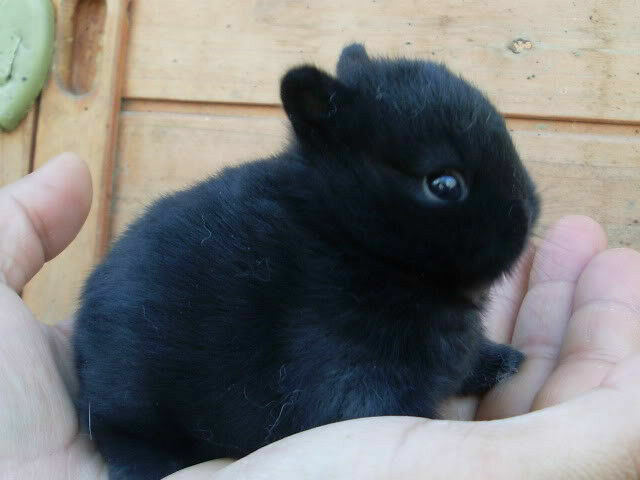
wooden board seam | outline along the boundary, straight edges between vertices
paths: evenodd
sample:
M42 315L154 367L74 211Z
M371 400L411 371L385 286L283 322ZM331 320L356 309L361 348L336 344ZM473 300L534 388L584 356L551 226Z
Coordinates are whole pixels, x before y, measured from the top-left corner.
M36 142L37 138L38 126L38 122L40 110L40 105L41 95L38 95L38 97L34 103L33 108L34 119L33 122L33 130L31 140L31 145L29 155L29 161L28 172L33 172L35 163Z
M157 100L141 98L124 98L122 104L122 112L147 112L189 114L202 114L215 115L220 113L227 114L236 110L235 115L247 116L262 115L283 115L281 104L230 102L210 102L167 100ZM615 126L640 127L640 122L621 120L606 120L594 118L551 116L540 116L536 115L503 113L504 118L511 120L520 120L565 123L573 123L595 125L611 125Z

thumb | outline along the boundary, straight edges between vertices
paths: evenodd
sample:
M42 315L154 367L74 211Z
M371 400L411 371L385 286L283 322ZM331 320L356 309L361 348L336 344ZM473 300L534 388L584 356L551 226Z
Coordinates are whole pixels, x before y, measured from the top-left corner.
M91 202L91 179L87 165L72 153L63 154L48 162L45 166L21 179L0 189L0 280L16 291L20 291L28 280L42 267L43 263L54 257L64 249L78 233L88 214Z
M354 420L326 426L298 434L270 445L222 469L220 461L204 463L168 477L172 480L234 480L250 478L287 480L344 480L365 479L370 480L463 479L491 478L496 480L519 478L553 480L619 479L638 478L640 472L640 387L629 390L640 370L640 355L620 365L602 387L566 403L522 416L487 422L458 422L396 417Z

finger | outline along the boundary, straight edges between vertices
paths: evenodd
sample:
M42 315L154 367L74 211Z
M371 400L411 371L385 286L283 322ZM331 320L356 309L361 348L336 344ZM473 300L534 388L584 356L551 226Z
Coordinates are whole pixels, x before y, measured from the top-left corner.
M59 254L75 237L86 218L90 207L92 192L90 175L87 166L79 158L72 154L63 154L48 162L45 166L20 180L0 189L0 282L4 282L16 291L20 291L44 263Z
M517 318L511 343L526 355L526 359L518 374L493 389L484 399L478 411L478 419L488 419L519 415L529 411L536 395L549 376L555 366L570 313L577 279L591 258L606 247L606 237L600 225L588 217L570 216L562 219L551 228L535 254L528 289Z
M499 343L507 343L511 341L517 315L528 285L529 277L535 252L535 248L532 244L519 260L515 268L491 289L489 302L485 316L485 322L487 330L487 336L492 340Z
M640 351L640 253L627 249L607 250L596 256L585 269L579 279L574 298L573 313L569 322L557 368L537 396L534 405L534 409L544 408L564 401L599 386L608 373L623 359Z

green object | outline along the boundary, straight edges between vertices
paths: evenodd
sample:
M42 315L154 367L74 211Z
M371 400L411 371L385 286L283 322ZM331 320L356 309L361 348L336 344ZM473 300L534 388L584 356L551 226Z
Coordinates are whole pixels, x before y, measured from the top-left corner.
M0 129L9 131L15 128L26 115L43 87L51 64L54 35L54 12L50 0L0 0Z

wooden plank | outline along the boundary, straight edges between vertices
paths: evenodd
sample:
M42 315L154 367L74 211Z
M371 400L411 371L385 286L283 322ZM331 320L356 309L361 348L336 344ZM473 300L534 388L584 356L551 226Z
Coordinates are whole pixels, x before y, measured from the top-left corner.
M185 102L166 100L153 100L123 99L122 110L133 112L147 112L178 113L216 115L240 115L244 117L249 116L276 116L285 117L284 111L279 105L257 104L212 103L196 102Z
M254 159L279 150L286 142L286 123L283 116L239 116L235 115L225 116L182 114L128 112L122 114L113 189L113 205L111 219L111 230L116 236L137 215L160 194L187 186L225 167Z
M637 0L543 0L534 2L480 1L451 2L442 0L339 0L317 1L267 0L190 0L189 5L171 0L135 2L125 95L132 98L278 104L278 80L286 68L303 61L311 61L331 70L344 43L364 40L372 53L403 54L444 61L486 90L505 114L576 119L600 119L616 122L639 122L640 118L640 10Z
M270 116L243 115L243 107L223 114L164 113L160 111L125 112L122 116L114 190L112 225L113 232L117 234L151 202L160 194L186 186L229 165L277 152L287 140L287 125L281 114ZM587 214L601 222L610 236L611 244L640 248L640 131L637 127L516 120L509 120L512 133L523 158L537 181L543 198L543 212L539 232L543 232L549 223L566 214ZM137 109L144 110L144 105L136 104ZM151 105L147 110L153 110L158 105Z
M16 180L29 173L30 163L31 159L36 112L35 107L31 109L28 115L16 129L11 132L0 132L0 187Z
M556 122L541 122L510 119L509 124L521 155L533 174L543 198L542 215L539 231L543 231L549 224L565 215L572 214L588 215L600 222L608 233L611 246L628 246L640 250L640 128L631 126L610 126Z
M45 266L27 286L24 292L24 299L38 317L47 323L53 323L64 319L73 312L78 292L92 266L102 253L108 240L107 217L109 211L114 144L121 99L121 91L128 20L128 0L83 1L55 0L58 21L57 52L51 77L41 101L34 165L38 167L55 155L66 150L74 151L88 162L93 180L93 205L87 221L77 238L63 253Z

